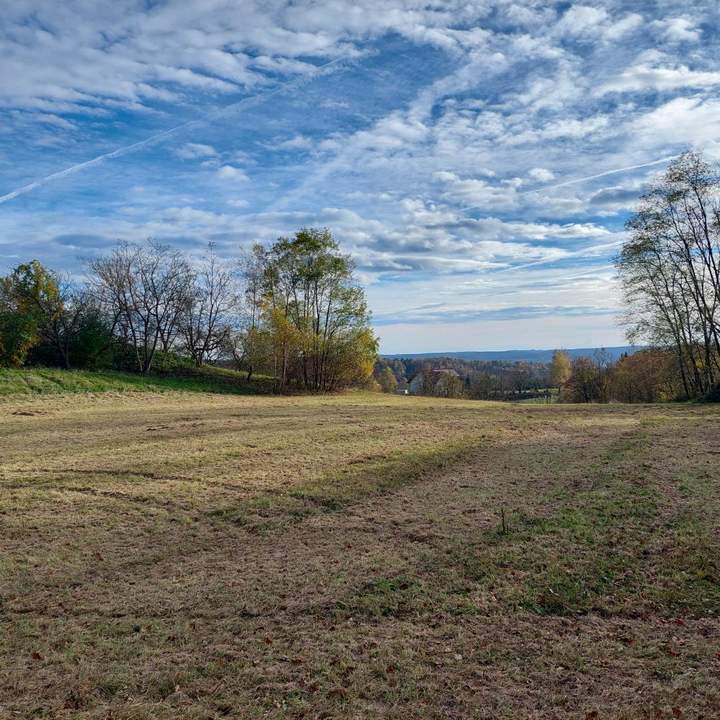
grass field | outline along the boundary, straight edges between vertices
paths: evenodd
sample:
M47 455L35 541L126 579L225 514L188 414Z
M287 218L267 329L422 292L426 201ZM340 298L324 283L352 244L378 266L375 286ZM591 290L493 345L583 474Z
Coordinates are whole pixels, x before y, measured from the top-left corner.
M361 394L325 397L238 396L142 387L129 391L8 395L0 399L0 717L45 718L581 718L720 718L720 411L709 406L614 406L512 405Z

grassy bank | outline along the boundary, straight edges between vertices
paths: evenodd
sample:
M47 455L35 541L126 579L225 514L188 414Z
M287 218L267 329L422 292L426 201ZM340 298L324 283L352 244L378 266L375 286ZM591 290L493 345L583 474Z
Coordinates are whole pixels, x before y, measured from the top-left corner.
M44 368L0 369L0 396L117 392L157 392L178 391L247 394L265 393L272 391L272 381L264 377L255 378L248 384L245 374L220 368L207 367L201 369L185 368L176 370L169 374L143 376L138 374L106 370L93 371Z

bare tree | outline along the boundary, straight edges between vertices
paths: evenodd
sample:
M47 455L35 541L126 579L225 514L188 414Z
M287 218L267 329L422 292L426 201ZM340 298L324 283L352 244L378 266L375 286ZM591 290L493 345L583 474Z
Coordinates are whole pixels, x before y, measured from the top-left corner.
M696 153L686 153L670 165L663 178L642 197L639 209L627 224L632 235L622 248L617 264L628 308L627 321L629 339L648 341L655 346L674 349L686 396L699 396L708 393L720 380L720 174Z
M108 256L91 261L90 266L93 276L93 286L95 294L111 316L116 319L114 325L122 343L132 350L138 370L144 374L149 372L158 349L168 350L172 348L179 329L179 321L188 304L193 276L188 264L179 252L149 240L146 245L121 244Z
M212 243L194 275L189 296L179 325L184 347L198 367L215 358L228 346L228 340L234 324L234 316L238 306L234 275L231 269L219 260Z
M238 368L246 371L248 382L257 368L269 354L267 333L263 332L260 327L263 307L265 275L267 262L266 253L262 245L256 244L249 253L244 254L239 263L239 271L243 284L242 302L238 297L237 312L237 322L227 338L227 348Z
M92 297L83 289L76 286L66 278L57 277L58 292L57 303L56 307L42 308L45 319L41 330L46 342L56 350L65 368L70 370L72 349L88 313L92 312L93 302Z

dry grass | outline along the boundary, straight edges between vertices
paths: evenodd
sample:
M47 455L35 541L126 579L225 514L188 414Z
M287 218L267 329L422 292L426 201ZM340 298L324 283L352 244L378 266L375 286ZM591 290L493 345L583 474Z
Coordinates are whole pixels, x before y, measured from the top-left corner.
M720 716L720 512L717 455L720 414L712 408L681 406L629 407L522 406L365 395L289 398L138 392L3 399L0 413L0 717L120 718L711 718Z

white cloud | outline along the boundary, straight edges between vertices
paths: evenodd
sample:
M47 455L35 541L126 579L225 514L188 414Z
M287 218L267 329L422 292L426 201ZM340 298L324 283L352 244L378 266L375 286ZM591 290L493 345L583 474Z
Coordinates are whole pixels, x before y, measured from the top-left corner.
M697 27L696 20L680 16L655 21L652 26L657 28L664 39L674 43L694 43L699 41L701 36L701 30Z
M274 149L283 150L308 150L313 147L313 143L311 139L302 135L296 135L291 138L283 141L273 143L270 147Z
M649 90L669 91L684 88L708 88L720 85L720 71L697 71L691 70L685 65L679 65L674 67L660 66L653 66L642 62L625 70L618 76L600 86L596 92L600 95L616 92L645 92Z
M187 143L176 149L175 154L182 159L202 159L216 157L218 154L214 147L210 145L197 143Z
M517 183L494 184L478 178L462 178L451 172L441 171L435 174L435 178L445 185L444 197L467 206L482 208L487 211L509 209L514 208L517 204L516 192L517 188Z
M539 182L548 182L554 179L555 177L554 173L546 168L540 167L532 168L528 171L529 177Z
M700 97L678 97L637 118L633 125L641 142L646 146L679 145L699 146L705 143L711 143L720 138L720 99L704 99Z
M631 13L612 23L605 29L604 36L606 40L613 40L617 41L627 34L639 29L644 25L644 20L643 16L637 13Z
M641 26L644 18L638 13L630 13L616 19L604 8L597 5L587 5L573 4L565 13L555 27L554 32L560 36L588 42L594 38L601 38L606 41L616 41Z
M558 34L576 37L590 36L599 35L602 31L602 26L609 17L607 11L603 8L577 4L571 6L565 13L557 24L555 29Z
M244 182L249 180L248 176L240 169L231 165L223 165L217 170L216 175L220 180L227 181L232 181L236 182L239 181Z
M373 0L338 0L318 7L281 2L269 4L258 0L173 3L147 8L141 3L119 3L108 0L96 0L90 10L84 0L68 0L62 3L42 3L29 7L22 1L3 9L5 36L0 53L3 70L0 105L29 109L43 104L54 112L92 112L92 106L107 106L112 99L131 107L153 102L182 102L188 90L225 94L268 84L268 72L285 77L314 74L318 68L306 58L357 57L362 41L395 32L418 43L426 43L450 49L478 47L488 34L476 24L489 10L482 5L452 3L443 9L423 4L412 6L398 0L389 0L381 11ZM459 29L455 26L474 25L471 29Z
M4 9L0 61L3 67L0 178L5 189L33 186L23 197L41 209L61 195L66 214L26 213L14 199L4 204L0 234L33 253L47 252L51 265L74 262L67 248L154 236L192 250L213 239L229 256L254 239L268 242L303 225L329 225L379 291L387 287L396 301L419 274L432 276L421 290L426 298L468 291L462 302L440 301L433 312L470 316L472 308L607 308L611 269L564 283L552 269L576 276L607 261L621 239L617 214L631 209L650 171L645 165L694 145L720 157L719 40L707 32L712 4L703 0L678 8L662 3L453 0L437 4L419 0L329 0L323 4L224 0L152 3L70 0L61 4L17 2ZM111 151L157 132L165 146L141 145L132 156ZM178 126L174 147L162 130ZM32 179L57 176L53 186ZM176 173L176 158L189 161Z

